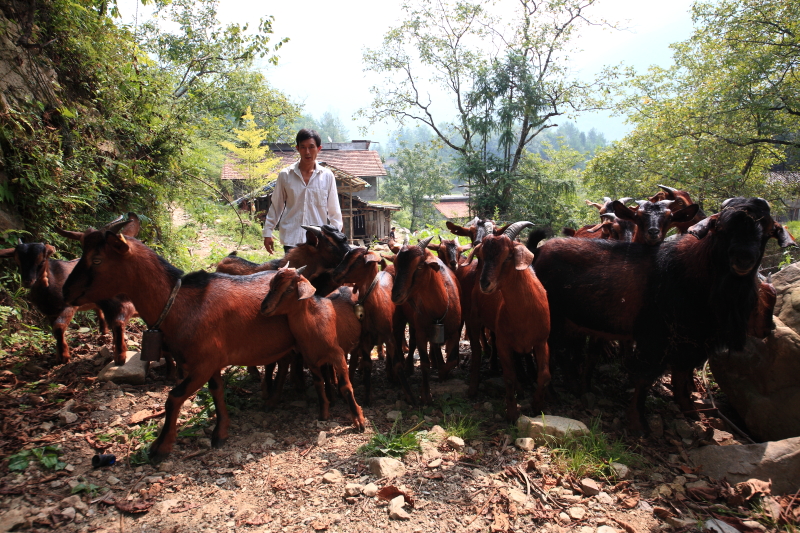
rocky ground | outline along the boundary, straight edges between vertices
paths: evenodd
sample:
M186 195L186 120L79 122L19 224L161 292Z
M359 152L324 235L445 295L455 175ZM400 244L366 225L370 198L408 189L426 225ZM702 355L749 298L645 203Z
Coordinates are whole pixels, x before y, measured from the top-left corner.
M382 362L375 365L375 402L364 410L371 425L365 434L355 433L342 400L333 407L331 421L317 421L314 389L298 392L289 385L277 410L264 412L258 394L258 383L242 371L231 371L226 380L232 414L231 439L220 449L211 449L205 393L184 405L181 419L183 436L169 458L159 465L145 464L144 453L160 422L165 397L171 387L163 367L150 369L146 384L137 386L95 382L98 372L110 358L98 347L96 335L72 332L74 361L56 368L27 358L24 346L0 360L0 530L146 532L253 531L263 532L318 531L577 531L581 533L644 532L671 528L687 531L709 526L714 518L720 531L765 531L776 523L762 505L754 511L728 483L700 477L687 461L686 450L713 441L713 426L724 427L720 419L707 416L702 423L687 421L677 414L666 387L660 383L649 403L653 436L641 440L627 439L622 431L625 390L624 377L612 363L601 367L597 376L598 394L576 400L558 382L546 413L565 416L591 424L610 442L619 438L638 455L628 458L628 468L604 469L612 475L581 474L580 456L570 464L552 447L516 447L517 428L504 421L501 382L497 376L485 379L477 403L466 401L463 368L449 381L434 384L435 405L423 408L406 405L385 379ZM425 430L421 449L407 454L393 470L379 470L360 450L377 432L389 435L399 411L401 430ZM466 415L478 422L479 433L463 442L449 437L446 429ZM116 454L116 465L93 469L92 457L99 453ZM43 459L29 454L27 467L20 468L20 450L45 449ZM791 512L795 502L771 499L780 511ZM522 400L522 413L533 415ZM59 452L47 452L46 446L58 447ZM419 371L411 382L418 387ZM139 334L133 331L133 349Z

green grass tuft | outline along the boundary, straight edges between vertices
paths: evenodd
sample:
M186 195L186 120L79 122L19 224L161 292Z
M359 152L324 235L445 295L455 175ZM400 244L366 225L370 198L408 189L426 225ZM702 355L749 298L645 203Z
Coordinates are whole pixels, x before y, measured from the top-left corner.
M415 431L420 423L403 433L400 425L402 418L397 418L390 431L385 434L380 433L373 425L375 433L368 443L362 446L358 449L358 453L367 457L378 457L385 456L399 458L404 456L408 453L414 451L419 451L420 449L417 433Z
M588 435L567 437L559 445L551 447L555 466L565 473L573 473L577 478L588 477L596 477L611 479L615 478L615 472L610 463L616 462L629 466L641 465L644 461L641 456L631 451L629 447L620 439L612 440L603 432L599 419L594 419L590 426Z

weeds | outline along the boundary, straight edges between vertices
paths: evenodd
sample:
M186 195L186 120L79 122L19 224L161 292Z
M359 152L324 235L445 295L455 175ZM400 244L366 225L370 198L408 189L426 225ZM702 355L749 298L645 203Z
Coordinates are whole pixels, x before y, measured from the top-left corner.
M414 431L421 424L418 424L405 432L401 433L400 422L403 418L397 418L388 434L383 434L373 427L375 433L368 443L362 446L358 450L359 454L369 457L377 457L384 456L400 458L412 451L419 451L420 448L417 435Z
M445 415L443 421L443 429L451 436L459 437L465 441L472 440L478 440L484 435L480 429L480 421L475 419L470 416L452 415Z
M44 447L27 450L22 450L14 454L9 457L8 469L11 471L23 471L29 467L31 460L36 460L44 467L58 471L66 468L66 464L58 459L63 452L59 446L53 445L49 445Z
M151 420L146 424L135 428L128 436L131 446L134 452L129 459L131 466L140 465L149 463L149 458L147 452L149 448L149 444L156 439L158 431L158 425L155 420ZM138 440L138 444L134 445Z
M99 494L101 492L106 492L108 488L95 485L89 482L88 484L85 480L77 485L71 489L71 494L76 494L82 492L88 494L92 498Z
M608 436L602 431L600 419L593 419L588 434L580 436L571 435L565 438L560 444L551 446L555 465L562 471L572 473L577 477L590 477L615 478L615 472L610 463L616 462L627 465L637 465L642 463L642 457L635 453L631 452L626 444L620 440L609 440Z

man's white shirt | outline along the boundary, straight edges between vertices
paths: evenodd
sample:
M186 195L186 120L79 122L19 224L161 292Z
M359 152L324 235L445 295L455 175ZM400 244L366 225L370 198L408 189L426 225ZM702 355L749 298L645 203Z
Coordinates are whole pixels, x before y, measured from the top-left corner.
M306 242L306 232L300 225L314 225L318 226L328 223L341 231L343 224L342 216L337 194L335 178L332 172L316 163L308 184L304 182L298 162L280 171L272 197L272 202L266 217L262 233L263 237L271 237L276 224L280 221L280 240L282 244L292 246Z

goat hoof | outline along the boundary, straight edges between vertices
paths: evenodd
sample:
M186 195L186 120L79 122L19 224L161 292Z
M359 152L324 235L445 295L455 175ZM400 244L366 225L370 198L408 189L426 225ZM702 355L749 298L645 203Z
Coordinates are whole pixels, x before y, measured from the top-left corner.
M212 436L212 447L216 449L221 448L226 442L227 441L227 437L221 438Z
M150 463L154 465L159 464L166 459L170 452L162 452L155 450L152 446L148 452L148 458Z

